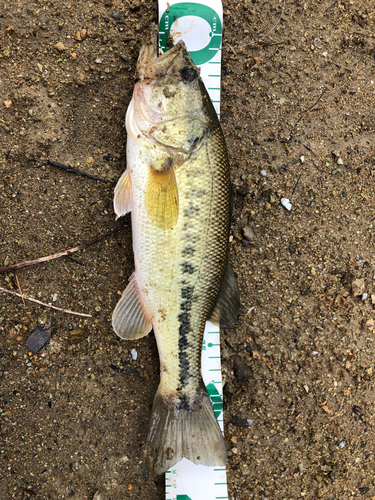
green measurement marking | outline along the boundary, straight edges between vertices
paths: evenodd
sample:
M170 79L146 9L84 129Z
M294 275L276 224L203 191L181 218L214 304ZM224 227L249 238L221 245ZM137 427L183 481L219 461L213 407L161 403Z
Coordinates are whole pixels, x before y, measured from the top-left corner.
M210 77L216 77L220 78L220 75L207 75Z
M223 402L222 398L214 384L211 383L207 385L207 391L211 399L212 403L212 404L216 418L218 418L221 413L223 409Z
M209 369L210 372L215 371L221 371L221 369Z
M224 471L227 469L223 468L221 469L214 469L214 471Z
M220 344L216 344L208 343L207 345L209 346L207 347L220 346Z
M220 88L208 88L208 90L220 90ZM215 333L213 332L207 332L210 333Z
M227 485L227 482L222 482L224 483L213 483L216 485Z
M218 62L210 61L209 64L221 64L221 62Z
M216 500L224 499L228 499L228 496L224 496L226 497L215 497Z
M220 359L220 356L212 356L210 357L208 358L210 359Z
M172 487L172 485L168 485L167 483L166 487Z

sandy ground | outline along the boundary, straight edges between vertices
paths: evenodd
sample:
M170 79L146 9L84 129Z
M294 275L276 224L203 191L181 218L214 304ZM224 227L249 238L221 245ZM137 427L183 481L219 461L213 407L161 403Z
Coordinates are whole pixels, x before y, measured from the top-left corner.
M373 248L375 224L374 193L374 112L375 66L374 5L364 1L287 1L278 26L265 37L281 16L283 2L224 2L225 28L223 43L222 124L231 162L234 197L231 255L239 283L244 313L239 327L222 335L225 431L229 451L228 472L230 500L360 499L375 499L374 412L375 262ZM141 467L142 448L158 376L158 357L153 335L136 342L120 342L110 327L111 313L133 269L130 217L120 231L74 255L16 271L23 293L59 307L94 315L88 319L56 312L6 294L0 294L0 432L1 436L0 499L91 499L99 491L103 500L163 500L164 478L145 480ZM0 267L61 251L92 240L124 223L115 220L112 208L113 186L71 174L45 164L48 158L115 182L125 169L125 114L135 81L135 64L144 30L157 18L157 2L0 0ZM33 356L25 342L38 325L57 327L47 345ZM0 274L0 286L17 292L18 286L14 271ZM293 203L290 213L279 204L281 197ZM133 362L130 350L138 351L138 360Z

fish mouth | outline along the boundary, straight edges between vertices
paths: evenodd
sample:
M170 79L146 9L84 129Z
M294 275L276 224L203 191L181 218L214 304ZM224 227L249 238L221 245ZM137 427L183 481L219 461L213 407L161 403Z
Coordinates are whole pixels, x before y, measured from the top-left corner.
M185 43L181 40L166 52L158 56L159 38L158 29L157 25L153 25L141 48L137 64L137 68L138 76L141 81L146 79L155 80L160 80L170 72L175 58L182 51L187 52Z

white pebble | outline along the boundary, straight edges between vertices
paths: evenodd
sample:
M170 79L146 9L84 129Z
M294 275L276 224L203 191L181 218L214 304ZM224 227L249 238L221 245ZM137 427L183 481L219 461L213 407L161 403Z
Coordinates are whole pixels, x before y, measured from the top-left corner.
M365 301L367 299L368 295L368 292L367 294L366 292L362 294L362 301Z
M253 424L253 420L251 419L247 419L247 424L248 422L249 427Z
M263 169L260 173L261 176L266 177L268 175L267 171Z
M345 447L346 443L345 441L341 441L338 446L341 450L342 449Z
M137 353L136 349L133 348L131 351L132 359L135 360L137 359Z
M315 356L319 353L316 351L312 351L312 355Z
M290 212L292 208L292 205L289 199L285 198L281 198L281 203L284 208Z

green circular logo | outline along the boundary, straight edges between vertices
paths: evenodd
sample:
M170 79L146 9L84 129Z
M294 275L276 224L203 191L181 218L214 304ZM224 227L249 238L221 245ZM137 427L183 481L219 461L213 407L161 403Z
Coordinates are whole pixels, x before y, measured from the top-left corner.
M164 11L159 24L159 36L161 49L165 52L168 50L167 41L169 35L173 24L177 21L185 17L193 27L194 23L189 20L193 18L199 18L196 20L204 23L208 28L202 39L208 41L204 47L197 50L189 50L189 53L195 65L201 65L211 60L216 54L221 47L222 35L222 24L219 16L211 7L197 3L184 2L176 4L170 6L169 12Z

